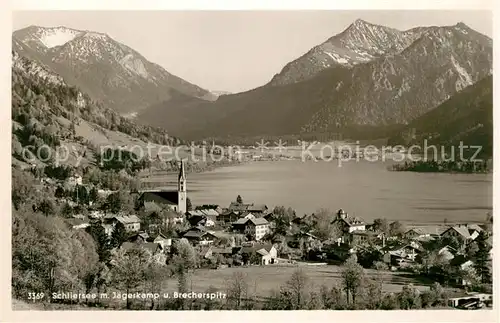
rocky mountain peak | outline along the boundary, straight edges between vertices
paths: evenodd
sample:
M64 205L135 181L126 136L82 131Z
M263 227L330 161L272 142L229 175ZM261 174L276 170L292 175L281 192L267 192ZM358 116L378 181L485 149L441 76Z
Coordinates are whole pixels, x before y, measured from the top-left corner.
M48 27L30 26L13 33L13 46L20 48L19 52L33 60L42 62L58 73L71 85L78 86L94 98L125 114L136 112L153 104L169 99L171 90L175 90L190 96L206 99L215 99L215 95L168 72L158 64L150 62L137 51L115 40L108 35L100 32L74 29L61 26L55 27Z

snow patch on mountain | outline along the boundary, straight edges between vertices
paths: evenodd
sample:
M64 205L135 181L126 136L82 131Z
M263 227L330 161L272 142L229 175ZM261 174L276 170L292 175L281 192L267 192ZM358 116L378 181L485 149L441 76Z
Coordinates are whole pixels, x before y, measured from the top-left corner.
M463 89L468 86L473 84L472 78L465 68L463 68L455 58L452 54L451 56L451 62L459 76L459 79L456 81L455 86L457 91L459 91Z
M149 75L144 64L141 59L136 58L131 54L126 54L119 62L125 69L146 79L148 79Z
M324 53L328 55L330 57L336 62L342 65L348 65L349 63L350 62L346 59L342 57L341 57L336 53L332 53L324 51Z
M82 34L82 32L76 30L60 27L62 28L48 28L40 29L38 36L39 40L42 44L48 48L52 48L54 47L61 46L72 40L76 37Z

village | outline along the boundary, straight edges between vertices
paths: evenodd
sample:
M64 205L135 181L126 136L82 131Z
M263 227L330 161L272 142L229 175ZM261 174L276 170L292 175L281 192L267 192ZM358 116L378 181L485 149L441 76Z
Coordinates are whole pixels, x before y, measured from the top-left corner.
M431 226L421 226L407 227L398 221L391 222L385 219L377 219L370 223L341 209L333 212L324 209L312 214L298 215L292 209L279 206L271 209L267 205L244 201L240 195L227 206L215 205L192 205L187 194L187 182L184 164L180 164L176 190L152 190L129 192L134 202L134 211L113 208L109 199L114 193L108 190L97 190L97 194L107 202L105 207L96 207L89 202L87 212L75 212L65 219L72 230L86 230L98 226L111 239L118 240L113 247L118 250L140 249L145 251L160 264L168 264L174 246L181 240L189 241L198 256L197 268L211 270L239 267L328 266L341 265L350 255L356 255L359 263L365 268L374 268L391 273L403 272L411 275L416 283L422 276L428 281L437 282L454 289L447 299L447 306L472 309L491 306L492 298L491 290L478 289L474 286L482 286L491 278L483 277L477 262L483 261L487 272L491 273L493 250L491 216L483 223L442 224ZM65 179L65 188L86 187L81 175L75 174ZM61 201L73 207L78 206L78 196L72 199L62 197ZM479 249L487 250L487 259L478 259Z

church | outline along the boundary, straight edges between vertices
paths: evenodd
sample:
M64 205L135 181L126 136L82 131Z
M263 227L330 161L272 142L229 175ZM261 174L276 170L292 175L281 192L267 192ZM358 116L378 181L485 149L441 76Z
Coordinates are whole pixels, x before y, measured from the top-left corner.
M148 211L162 210L165 207L169 207L174 211L183 214L187 213L187 184L184 161L180 161L180 166L176 190L153 190L143 191L139 198L141 205Z

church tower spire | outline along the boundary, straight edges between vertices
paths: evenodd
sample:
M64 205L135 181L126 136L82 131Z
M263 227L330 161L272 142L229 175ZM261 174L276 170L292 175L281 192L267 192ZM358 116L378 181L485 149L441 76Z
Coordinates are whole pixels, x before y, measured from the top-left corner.
M180 164L178 180L178 211L184 215L187 211L187 182L185 172L184 160L181 160Z

